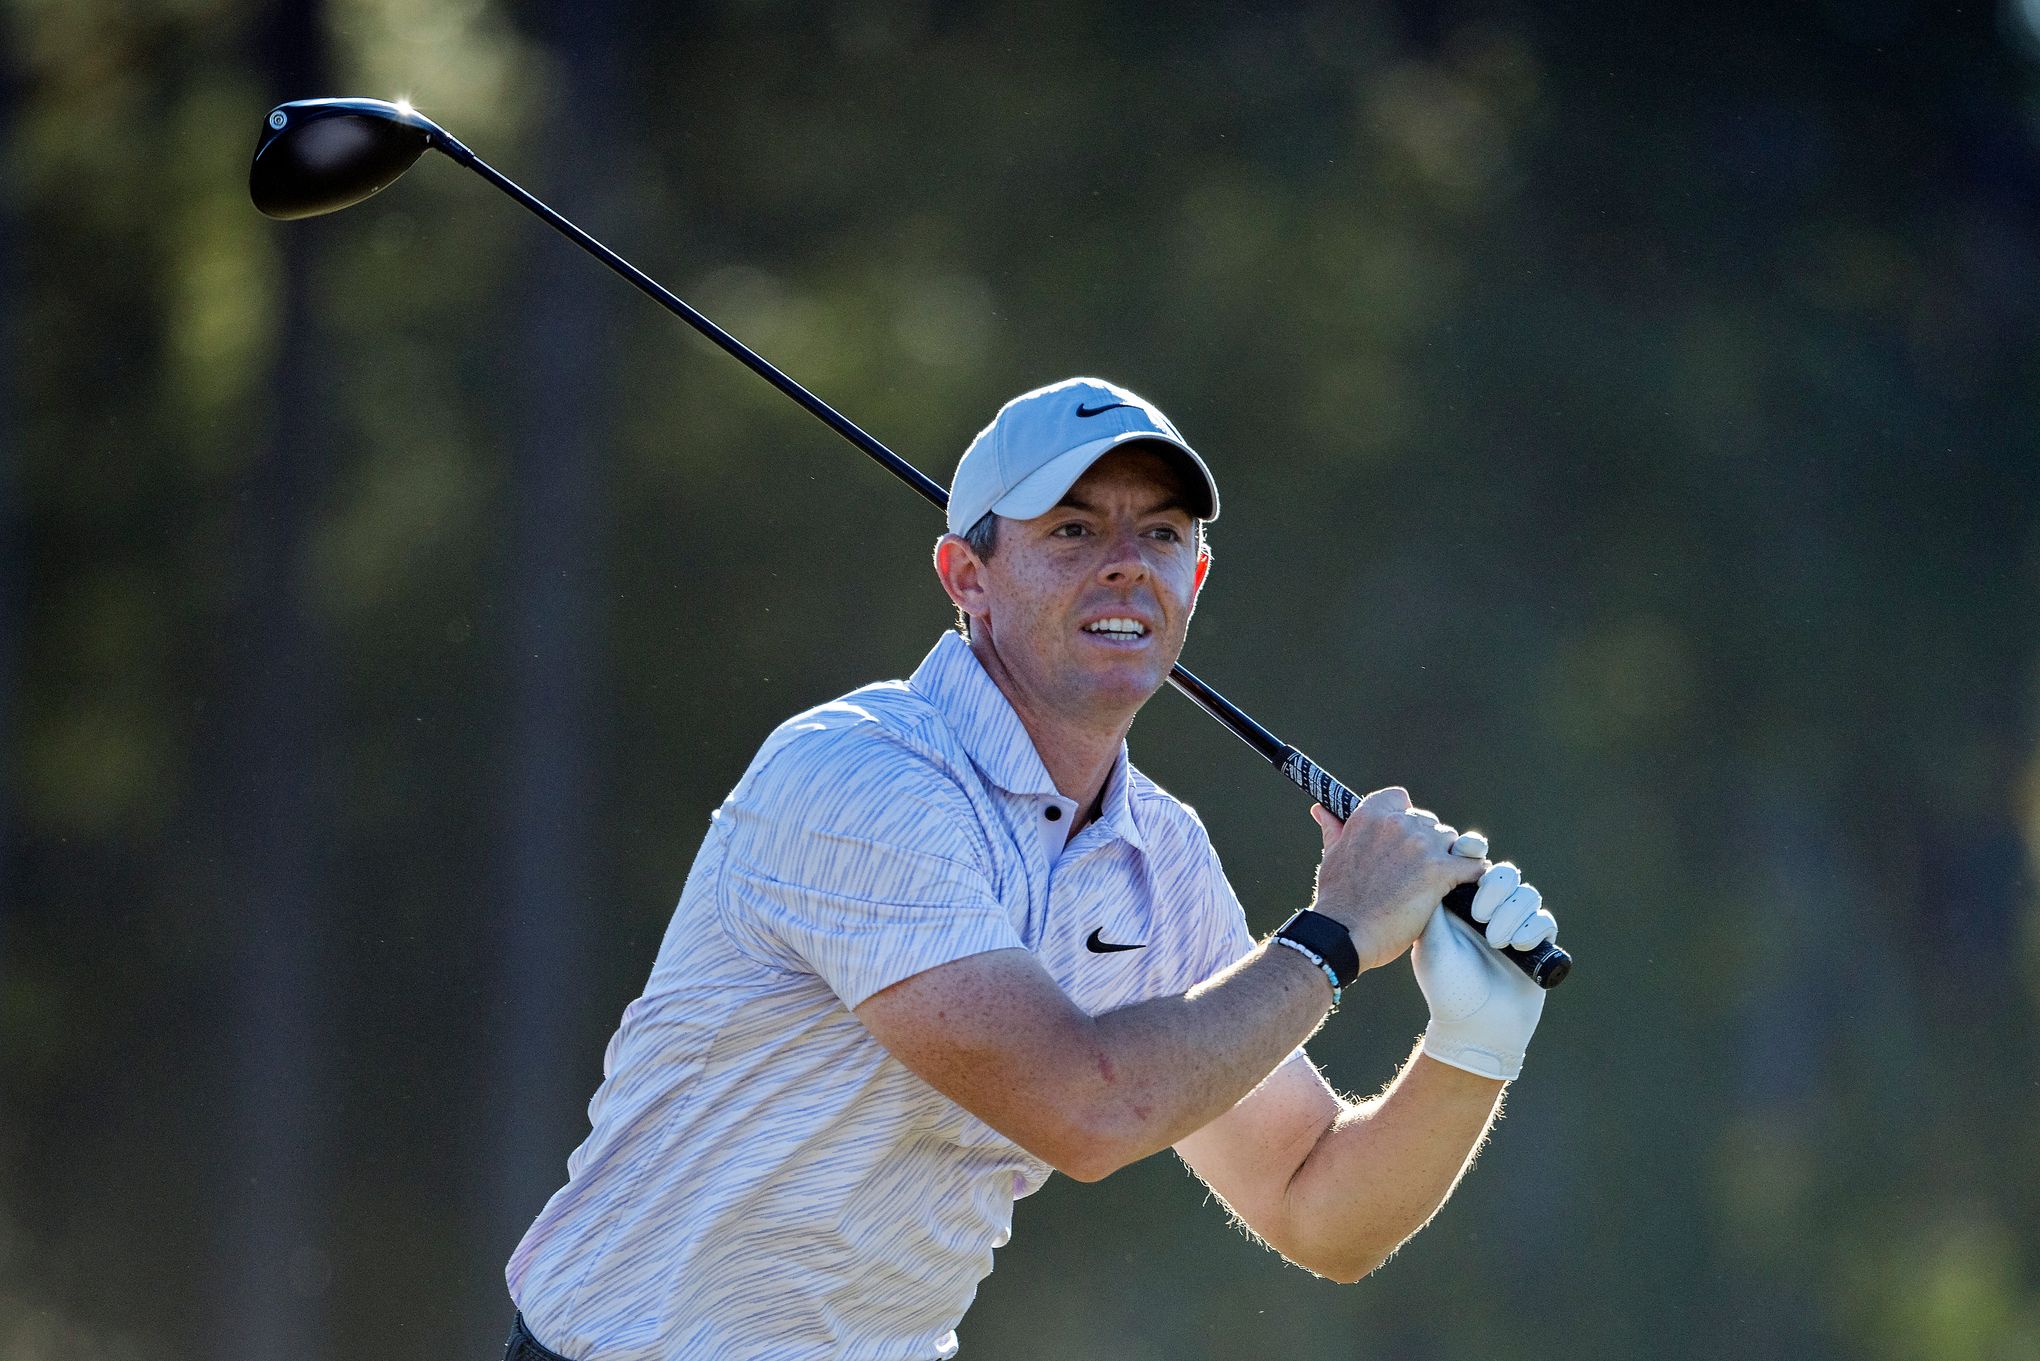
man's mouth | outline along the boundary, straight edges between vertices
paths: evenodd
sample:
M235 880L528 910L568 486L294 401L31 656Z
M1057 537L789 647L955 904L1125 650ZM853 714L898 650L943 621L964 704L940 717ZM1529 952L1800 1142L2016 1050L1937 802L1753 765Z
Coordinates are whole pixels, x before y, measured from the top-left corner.
M1083 625L1083 631L1096 636L1127 640L1143 638L1148 634L1148 627L1140 621L1129 617L1108 617Z

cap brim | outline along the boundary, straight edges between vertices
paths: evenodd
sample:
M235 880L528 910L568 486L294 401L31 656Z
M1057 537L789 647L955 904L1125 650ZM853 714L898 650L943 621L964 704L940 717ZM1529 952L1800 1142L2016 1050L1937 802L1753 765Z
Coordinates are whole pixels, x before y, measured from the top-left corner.
M1046 513L1060 502L1071 486L1105 453L1118 446L1142 441L1160 444L1183 454L1196 474L1191 480L1193 497L1201 487L1202 503L1188 506L1193 518L1207 521L1216 520L1219 510L1218 495L1214 479L1201 458L1187 445L1150 430L1131 430L1077 446L1037 469L992 506L990 510L1007 519L1030 520Z

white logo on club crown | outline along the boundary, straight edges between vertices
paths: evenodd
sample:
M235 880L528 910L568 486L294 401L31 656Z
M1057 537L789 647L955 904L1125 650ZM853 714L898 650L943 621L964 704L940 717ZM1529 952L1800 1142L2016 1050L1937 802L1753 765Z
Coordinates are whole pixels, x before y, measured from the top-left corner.
M280 110L271 113L267 119L270 128L280 130L285 126L288 120L287 115Z

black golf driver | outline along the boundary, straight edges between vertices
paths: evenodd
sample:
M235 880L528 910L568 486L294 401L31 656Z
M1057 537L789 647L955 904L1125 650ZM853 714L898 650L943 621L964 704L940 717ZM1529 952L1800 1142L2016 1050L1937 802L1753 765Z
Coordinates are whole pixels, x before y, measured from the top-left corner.
M475 155L472 151L408 104L367 99L333 98L289 102L270 111L250 169L250 192L256 207L273 218L292 219L320 215L353 205L387 187L428 150L436 150L475 171L720 346L940 508L948 506L946 490L668 290ZM1340 819L1348 818L1360 798L1299 750L1281 740L1179 664L1172 669L1170 682ZM1507 950L1502 953L1543 988L1556 987L1568 974L1572 961L1567 951L1548 942L1526 951ZM1443 899L1448 909L1469 922L1474 885L1463 885Z

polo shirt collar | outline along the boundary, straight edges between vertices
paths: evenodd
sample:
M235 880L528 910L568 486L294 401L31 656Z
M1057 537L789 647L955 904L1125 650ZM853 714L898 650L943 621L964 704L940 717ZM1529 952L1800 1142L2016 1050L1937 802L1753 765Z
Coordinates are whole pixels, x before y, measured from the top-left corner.
M941 712L973 761L989 781L1009 793L1025 796L1062 797L1025 728L1009 701L959 634L945 631L912 676L908 684ZM1111 832L1145 853L1145 842L1131 812L1129 759L1126 744L1122 740L1102 792L1100 822Z

